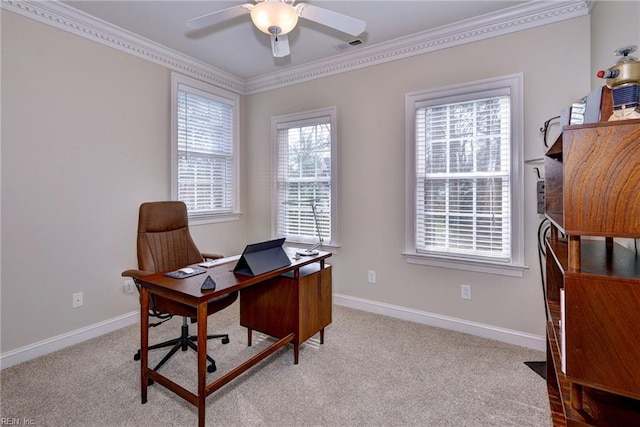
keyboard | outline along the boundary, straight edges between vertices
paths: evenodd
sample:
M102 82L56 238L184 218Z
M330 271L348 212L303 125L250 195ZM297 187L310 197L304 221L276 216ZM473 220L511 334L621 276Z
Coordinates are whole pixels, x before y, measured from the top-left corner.
M199 263L198 266L208 268L227 263L232 262L237 260L242 256L240 255L236 255L234 256L226 257L204 262Z

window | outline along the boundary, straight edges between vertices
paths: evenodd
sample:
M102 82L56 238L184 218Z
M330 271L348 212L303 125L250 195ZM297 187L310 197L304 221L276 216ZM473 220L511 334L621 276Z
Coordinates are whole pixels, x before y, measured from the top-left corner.
M190 78L173 73L172 78L172 198L186 203L190 221L195 224L225 220L238 219L237 138L238 96Z
M522 75L515 75L407 95L407 206L406 255L409 262L509 275L521 276L523 267L523 235L522 200L523 178L521 173L522 133Z
M316 244L319 240L318 233L326 246L336 246L336 218L335 214L336 194L336 107L272 118L272 124L274 155L274 170L273 225L273 234L277 237L286 237L289 242L308 244ZM317 215L317 228L314 216L314 208Z

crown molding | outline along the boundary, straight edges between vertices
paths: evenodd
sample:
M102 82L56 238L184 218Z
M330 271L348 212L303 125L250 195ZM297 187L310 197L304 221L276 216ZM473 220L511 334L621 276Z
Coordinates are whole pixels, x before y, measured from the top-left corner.
M236 93L243 94L245 85L243 80L223 71L128 31L61 3L56 0L46 1L22 0L2 0L1 8L40 22L91 40L110 47L166 67L170 69L213 84Z
M573 1L553 1L531 2L502 11L463 21L368 47L360 48L356 51L348 52L320 61L307 64L281 72L274 73L245 81L245 93L250 94L269 90L315 79L414 56L447 48L545 25L589 14L593 1L575 0Z
M553 23L589 14L593 1L587 0L557 1L533 1L501 11L390 41L344 53L319 61L251 79L242 79L116 26L70 7L56 0L46 1L24 0L1 0L1 8L108 46L242 95L257 93L375 65L397 60L455 46Z

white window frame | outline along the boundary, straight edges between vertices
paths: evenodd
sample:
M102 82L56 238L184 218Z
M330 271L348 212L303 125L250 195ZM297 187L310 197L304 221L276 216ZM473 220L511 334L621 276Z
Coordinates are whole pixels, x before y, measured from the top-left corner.
M523 154L524 150L523 73L510 75L423 91L408 93L405 98L405 162L405 249L403 253L408 263L417 264L519 277L523 277L523 270L528 268L524 263L524 197ZM511 97L511 155L510 159L511 233L511 253L508 260L502 261L473 256L456 256L443 253L424 253L416 251L416 123L416 110L427 102L433 105L450 103L467 100L480 99L482 92L506 89Z
M293 127L303 125L307 122L312 123L323 117L329 117L331 138L331 163L330 186L331 208L330 217L331 225L330 229L331 237L323 236L323 247L335 249L339 247L337 210L338 212L338 169L337 148L338 144L337 137L337 109L335 106L314 110L271 117L272 143L272 213L271 232L272 238L287 237L287 244L294 244L301 247L310 246L318 242L317 235L307 238L297 239L290 236L278 236L278 214L283 207L278 194L278 158L279 154L278 147L278 130L289 125Z
M220 213L209 212L205 213L198 213L188 212L190 225L194 225L239 220L241 215L239 197L239 152L238 148L239 130L239 96L233 93L195 79L176 73L171 72L171 196L173 200L178 200L178 93L180 87L186 87L189 92L221 102L228 104L233 106L233 113L232 169L232 207L228 212Z

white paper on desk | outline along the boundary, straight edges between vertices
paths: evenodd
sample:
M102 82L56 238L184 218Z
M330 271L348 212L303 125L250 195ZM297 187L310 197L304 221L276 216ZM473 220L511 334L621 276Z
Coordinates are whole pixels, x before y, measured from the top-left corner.
M239 259L241 255L235 255L233 256L215 259L210 261L203 262L198 264L198 266L208 268L219 265L235 261Z

